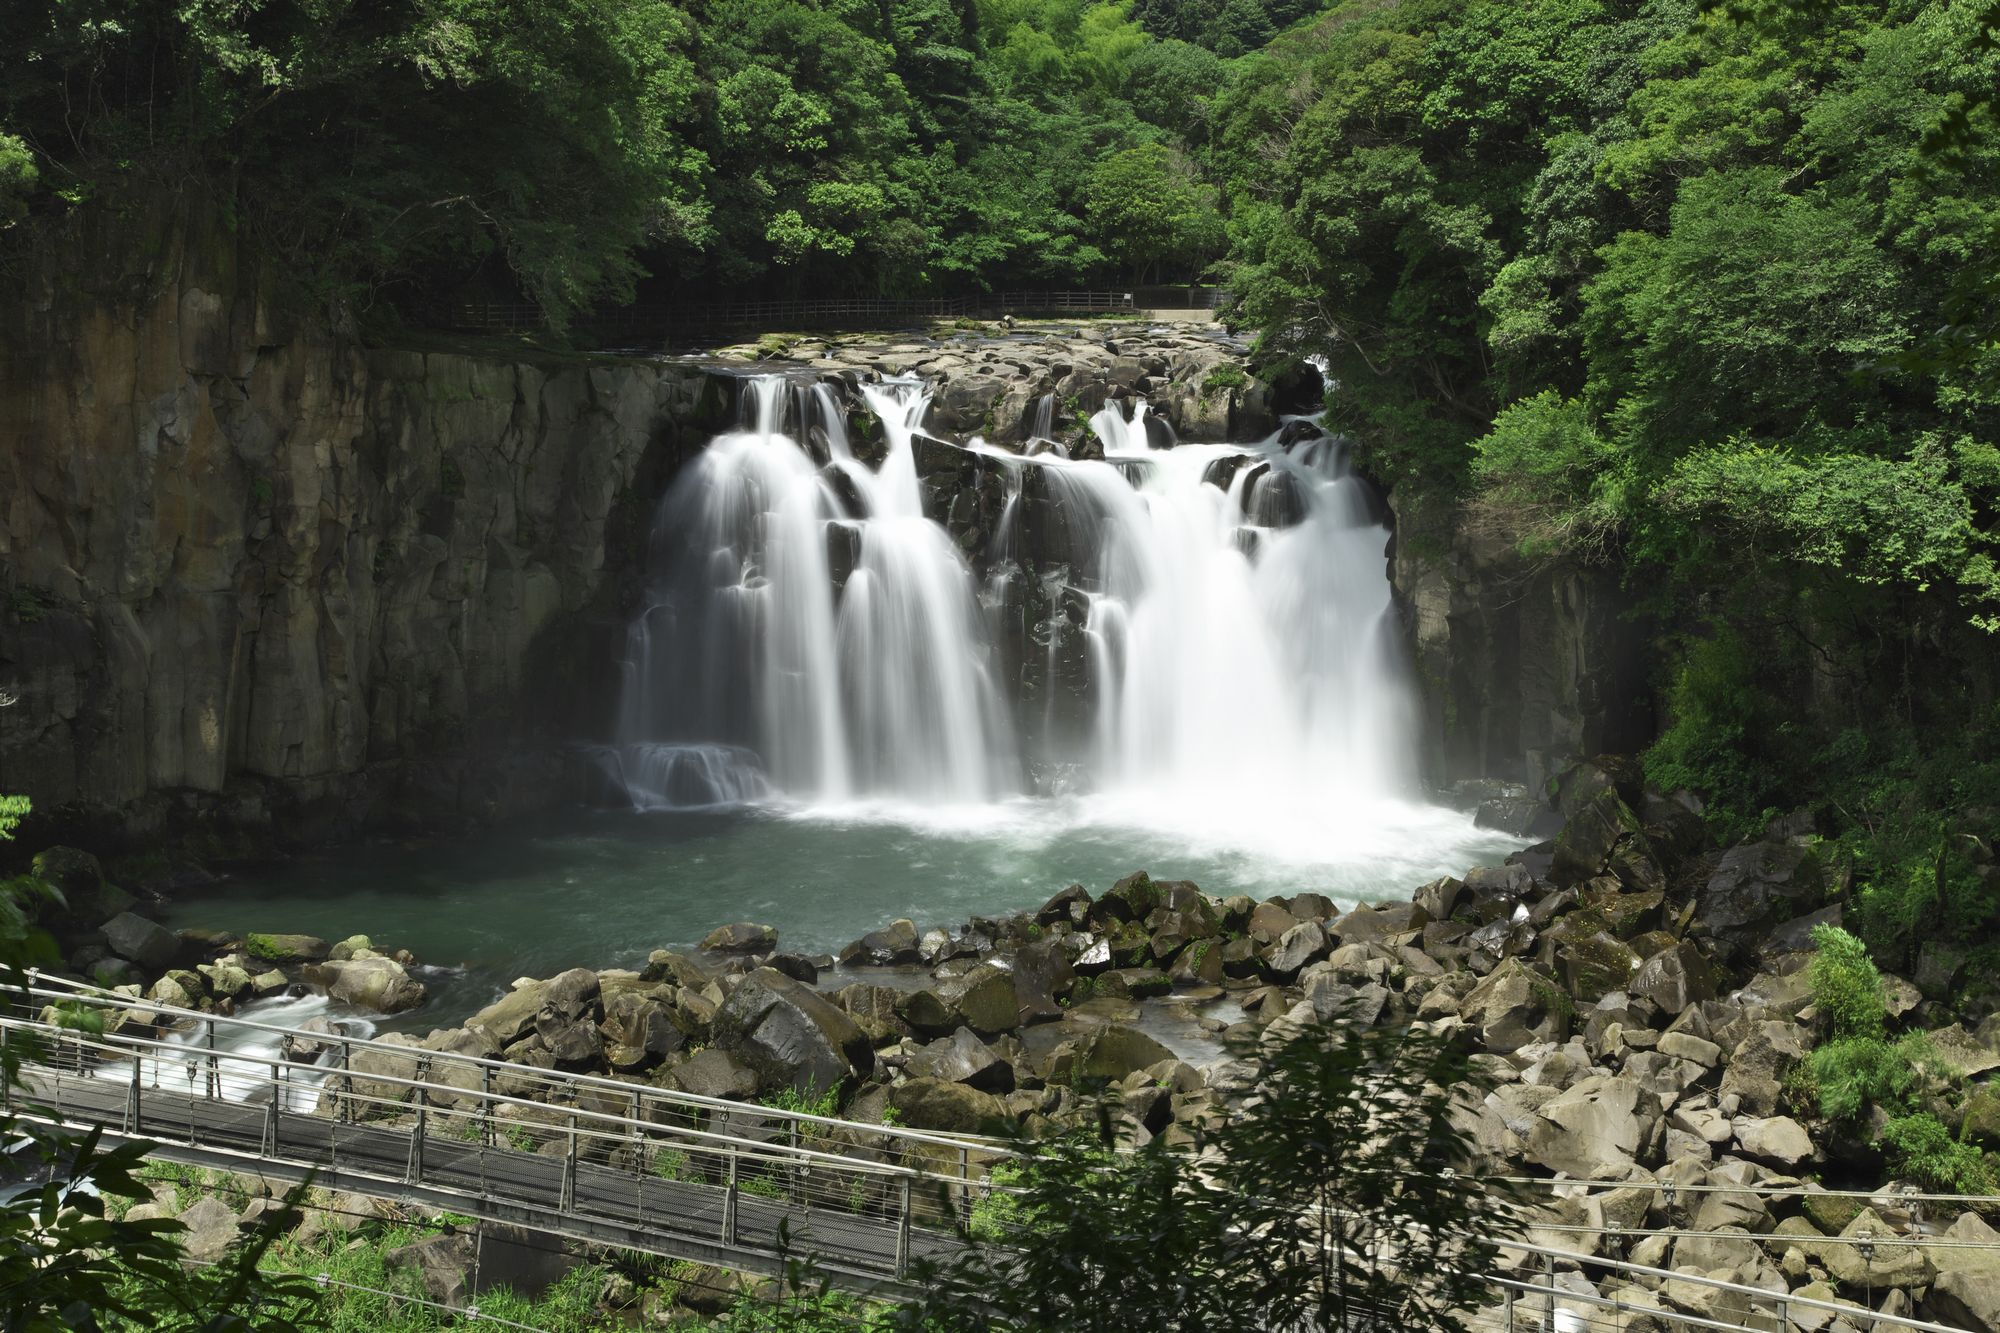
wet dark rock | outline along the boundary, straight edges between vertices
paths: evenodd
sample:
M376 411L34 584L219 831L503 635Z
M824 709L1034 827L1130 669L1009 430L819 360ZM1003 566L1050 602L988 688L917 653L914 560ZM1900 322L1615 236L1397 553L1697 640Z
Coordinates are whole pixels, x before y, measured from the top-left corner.
M1091 895L1079 884L1072 884L1051 897L1036 913L1035 920L1041 925L1052 925L1059 921L1081 924L1092 902Z
M809 1097L844 1085L873 1070L873 1050L857 1023L816 991L770 968L759 968L739 981L714 1019L714 1037L755 1073L763 1087L788 1086Z
M703 939L700 948L716 952L747 954L761 954L770 952L776 948L779 933L770 926L748 923L734 923L717 928Z
M1001 1059L968 1028L959 1028L949 1037L928 1044L909 1060L907 1069L913 1077L963 1084L993 1093L1005 1093L1014 1090L1015 1078L1013 1067Z
M1795 916L1799 907L1817 897L1824 887L1820 863L1809 848L1795 843L1759 841L1733 848L1723 854L1701 891L1695 917L1704 933L1726 935Z
M882 930L871 932L841 950L838 957L841 966L892 966L914 964L920 961L919 938L914 923L906 919L898 919Z

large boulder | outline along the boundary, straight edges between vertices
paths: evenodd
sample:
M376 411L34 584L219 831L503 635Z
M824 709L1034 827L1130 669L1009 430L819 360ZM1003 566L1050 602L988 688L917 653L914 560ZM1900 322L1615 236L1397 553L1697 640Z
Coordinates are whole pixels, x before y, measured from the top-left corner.
M772 969L760 967L740 980L716 1015L713 1026L715 1042L728 1048L768 1086L789 1086L808 1096L816 1096L872 1072L873 1049L857 1023L818 992Z
M778 932L770 926L743 922L721 926L710 932L701 942L700 947L709 951L755 955L772 952L777 946Z
M1173 1053L1156 1040L1138 1029L1116 1022L1091 1029L1071 1043L1067 1061L1058 1058L1052 1071L1051 1081L1072 1083L1119 1082L1132 1073L1173 1058Z
M1823 886L1821 867L1813 851L1800 843L1761 841L1738 846L1723 854L1700 893L1695 918L1696 928L1710 934L1725 935L1787 920L1819 897Z
M1556 839L1550 876L1559 888L1583 883L1601 874L1623 842L1635 842L1643 846L1644 836L1639 820L1612 786L1598 791L1574 811Z
M952 1036L930 1043L910 1058L907 1066L910 1076L964 1084L994 1093L1005 1093L1013 1090L1015 1080L1012 1067L1000 1058L968 1028L959 1028Z
M411 1272L426 1299L449 1309L462 1309L469 1303L470 1291L469 1275L475 1267L475 1242L471 1236L453 1233L433 1236L383 1252L382 1262L390 1272Z
M1790 1172L1815 1157L1814 1145L1803 1126L1789 1117L1780 1116L1768 1118L1739 1118L1734 1124L1735 1136L1743 1156Z
M548 989L548 982L531 981L518 986L493 1004L474 1015L467 1025L482 1028L501 1046L512 1044L533 1028L537 1016L543 1007Z
M239 1220L223 1202L213 1196L199 1200L179 1215L179 1220L186 1228L181 1244L184 1255L191 1261L213 1263L222 1260L235 1245L239 1234Z
M1893 1288L1905 1289L1929 1286L1937 1271L1925 1250L1918 1244L1895 1243L1899 1232L1885 1222L1871 1209L1864 1209L1841 1231L1841 1242L1826 1242L1817 1246L1819 1260L1837 1282L1851 1292L1878 1292ZM1865 1238L1875 1241L1865 1255L1860 1241Z
M629 1069L649 1064L678 1050L686 1043L686 1035L674 1021L671 1010L658 999L638 992L625 991L610 997L604 1004L605 1015L602 1027L607 1061L616 1068Z
M1327 956L1331 951L1332 943L1324 926L1318 921L1305 921L1287 930L1264 960L1266 971L1275 979L1289 981L1307 965Z
M1677 1015L1691 1004L1714 997L1713 970L1693 944L1678 942L1653 954L1642 962L1625 989L1633 997L1650 1001L1665 1015Z
M387 1014L399 1013L422 1005L427 997L425 986L409 976L402 964L380 955L341 961L330 961L316 965L308 975L323 986L331 997L359 1007Z
M310 935L254 932L244 937L244 950L250 957L270 963L279 964L322 961L330 956L330 946L324 939Z
M754 1096L758 1088L758 1077L755 1071L728 1051L711 1047L696 1053L668 1071L665 1081L680 1090L696 1096L728 1100L739 1100Z
M1510 959L1497 966L1470 991L1459 1006L1462 1017L1475 1028L1488 1052L1508 1054L1547 1036L1550 1028L1549 1006L1559 992L1551 981L1517 960Z
M920 938L914 923L907 919L898 919L882 930L871 932L841 950L837 958L842 966L893 966L913 964L921 961Z
M914 1128L961 1133L980 1133L989 1131L1007 1118L1007 1106L999 1097L964 1084L920 1077L909 1079L889 1089L888 1100L904 1123Z
M1720 1090L1724 1099L1736 1097L1738 1113L1750 1117L1768 1117L1774 1115L1787 1078L1812 1046L1808 1032L1798 1024L1779 1021L1765 1021L1757 1023L1735 1048L1724 1072Z
M1940 1274L1930 1289L1926 1302L1931 1320L1974 1333L2000 1333L2000 1276L1954 1271Z
M158 972L172 965L180 952L180 942L177 936L158 924L130 912L123 912L104 923L101 929L111 950L118 956L134 963L151 972Z
M1538 1121L1528 1135L1527 1158L1549 1169L1587 1180L1622 1180L1628 1178L1651 1131L1653 1115L1640 1088L1632 1081L1610 1076L1592 1076L1557 1094L1537 1110Z

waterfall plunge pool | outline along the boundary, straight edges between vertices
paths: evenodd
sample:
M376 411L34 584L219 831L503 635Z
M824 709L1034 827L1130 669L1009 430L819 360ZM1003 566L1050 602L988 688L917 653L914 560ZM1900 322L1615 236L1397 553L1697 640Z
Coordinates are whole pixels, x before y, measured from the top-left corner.
M1135 870L1258 898L1316 891L1344 904L1404 896L1428 879L1498 860L1520 842L1425 801L1417 778L1414 692L1384 564L1389 533L1347 461L1347 442L1300 418L1259 442L1179 446L1142 399L1108 405L1090 421L1103 461L1075 460L1045 439L1034 457L921 437L930 387L908 379L859 386L883 449L874 464L858 457L834 386L764 374L746 382L741 419L680 473L656 510L645 595L629 629L617 737L591 748L635 810L561 814L461 841L366 845L251 873L173 908L170 925L368 937L419 957L433 1001L398 1026L457 1022L523 975L641 964L652 948L690 948L715 926L748 919L777 927L784 949L824 954L901 916L927 927L1034 907L1072 881L1098 892ZM1026 795L1022 778L1038 756L1081 772L1088 795ZM1033 433L1046 436L1055 418L1053 393L1037 403Z
M365 844L251 871L177 901L165 918L168 926L310 933L335 941L357 933L417 955L431 1003L386 1025L424 1030L458 1022L524 975L546 977L568 967L640 966L652 948L691 948L714 926L747 919L775 926L785 950L826 954L900 916L926 927L1034 907L1072 881L1098 892L1134 870L1195 882L1211 894L1262 897L1316 891L1344 903L1405 896L1422 881L1504 858L1521 840L1474 827L1469 814L1405 801L1236 811L1225 801L1122 796L1064 801L1023 799L964 807L766 805L697 813L574 812L465 839Z

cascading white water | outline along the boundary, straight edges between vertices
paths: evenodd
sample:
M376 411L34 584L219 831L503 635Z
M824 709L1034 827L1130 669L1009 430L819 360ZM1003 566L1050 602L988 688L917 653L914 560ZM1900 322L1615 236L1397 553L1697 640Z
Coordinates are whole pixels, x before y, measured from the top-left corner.
M798 428L824 433L829 459L824 473L799 441L783 432L788 386L780 376L751 380L752 426L719 436L672 487L654 523L652 600L630 630L618 746L607 753L627 791L641 807L708 805L762 795L768 785L791 796L834 802L889 793L961 803L998 795L1006 770L1004 713L986 671L971 569L943 531L923 517L911 439L929 398L916 381L869 387L889 448L879 471L854 459L838 405L824 385L798 401L818 418ZM636 781L634 772L672 778Z
M1021 569L1013 562L1031 470L1039 470L1037 522L1058 524L1065 562L1039 576L1084 605L1091 716L1088 734L1063 737L1048 699L1010 728L1011 703L995 685L996 627L981 615L974 572L942 525L925 515L914 446L929 394L913 380L865 386L886 449L877 468L854 456L831 388L794 393L775 375L752 381L747 427L720 436L673 486L655 521L652 602L631 628L619 746L607 751L634 803L647 808L782 798L816 805L860 800L972 805L1027 791L1025 750L1076 755L1096 801L1131 816L1246 819L1416 795L1414 722L1384 564L1386 537L1339 442L1309 431L1301 442L1150 448L1171 435L1148 424L1146 404L1109 405L1090 422L1106 448L1103 462L978 450L1005 472L1005 502L989 555L988 605L997 605ZM1035 639L1045 678L1056 672L1056 633Z

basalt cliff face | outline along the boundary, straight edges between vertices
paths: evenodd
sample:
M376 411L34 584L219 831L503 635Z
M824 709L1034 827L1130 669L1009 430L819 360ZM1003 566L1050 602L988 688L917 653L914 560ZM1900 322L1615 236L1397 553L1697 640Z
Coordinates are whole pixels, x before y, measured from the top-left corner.
M198 814L238 830L280 823L287 838L313 838L378 814L495 814L535 798L533 774L491 760L496 739L517 740L560 714L534 696L560 655L561 627L584 613L603 589L608 544L643 532L643 505L622 516L619 503L703 437L698 424L727 410L726 391L699 369L642 363L544 361L365 349L282 317L250 263L209 229L183 224L154 252L137 258L79 236L69 270L103 276L89 287L48 273L7 314L0 354L0 684L15 702L0 712L0 786L95 827L137 831Z
M186 212L141 254L116 227L81 231L35 267L0 312L0 699L0 791L24 793L72 838L210 830L258 849L316 841L363 826L504 817L584 790L562 742L606 734L617 693L618 637L639 587L653 505L677 467L737 417L746 364L844 384L840 401L860 412L856 381L873 374L916 374L936 389L918 449L926 509L967 552L991 541L1005 497L993 464L945 440L979 434L1008 447L1046 430L1067 438L1107 398L1147 397L1167 439L1249 439L1276 426L1283 395L1240 372L1241 348L1211 334L1112 326L950 334L940 338L819 340L696 361L515 351L374 349L287 314L268 275L212 221ZM1400 508L1392 572L1410 627L1426 702L1431 775L1540 781L1565 758L1645 742L1640 641L1617 587L1584 572L1535 568L1455 517ZM1027 579L999 676L1022 700L1080 698L1077 636L1041 634L1061 609ZM1024 531L1062 530L1033 517L1049 498L1029 488ZM1075 554L1036 548L1042 564Z
M1390 496L1398 536L1390 572L1407 615L1424 709L1427 770L1441 783L1490 778L1521 782L1538 794L1572 759L1605 753L1636 753L1651 742L1656 728L1650 647L1653 628L1614 569L1524 557L1503 515Z

